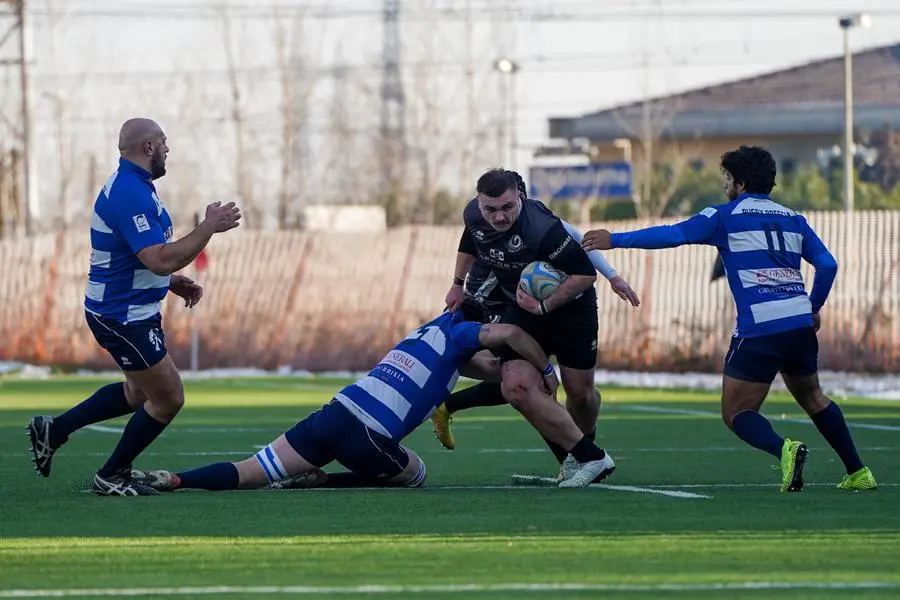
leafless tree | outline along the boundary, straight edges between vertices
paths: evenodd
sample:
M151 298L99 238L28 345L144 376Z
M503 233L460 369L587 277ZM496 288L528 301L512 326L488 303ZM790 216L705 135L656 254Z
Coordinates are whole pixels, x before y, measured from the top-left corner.
M230 118L235 147L234 168L237 196L246 215L246 219L248 227L258 227L262 225L264 217L264 210L255 194L251 178L250 154L248 150L248 134L246 128L246 120L237 64L232 22L227 4L223 3L219 8L222 22L222 37L230 94Z
M307 25L302 12L296 12L289 18L282 18L278 8L274 7L274 30L273 34L281 95L281 132L280 169L277 218L279 228L286 228L297 221L296 211L291 208L295 205L304 180L303 174L306 168L303 136L307 135L311 109L312 97L321 79L317 56L310 56L319 47L315 35Z

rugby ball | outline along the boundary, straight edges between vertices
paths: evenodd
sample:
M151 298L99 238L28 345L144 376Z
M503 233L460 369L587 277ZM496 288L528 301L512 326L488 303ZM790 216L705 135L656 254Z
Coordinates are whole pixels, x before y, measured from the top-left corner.
M524 292L540 301L544 300L550 296L565 279L566 275L554 267L550 263L543 261L536 261L527 265L522 271L519 282L519 286Z

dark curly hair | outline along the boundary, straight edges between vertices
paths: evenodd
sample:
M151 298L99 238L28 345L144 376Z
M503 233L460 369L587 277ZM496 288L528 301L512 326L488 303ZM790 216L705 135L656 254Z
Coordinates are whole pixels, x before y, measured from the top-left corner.
M776 163L772 155L767 149L757 146L740 146L738 149L724 153L721 159L721 169L730 174L736 185L743 184L745 193L769 195L775 186L776 170Z
M477 192L492 198L499 197L509 190L520 190L519 181L521 178L518 173L500 168L488 170L478 179L476 187ZM525 186L523 181L522 186Z
M466 295L459 310L462 312L463 318L467 321L472 321L484 323L488 323L490 319L489 311L480 302L469 296Z

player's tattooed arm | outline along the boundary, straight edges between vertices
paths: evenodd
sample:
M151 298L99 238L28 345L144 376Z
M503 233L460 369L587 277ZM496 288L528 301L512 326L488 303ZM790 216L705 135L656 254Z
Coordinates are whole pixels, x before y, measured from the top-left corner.
M595 276L574 275L567 277L557 289L547 298L543 302L545 309L550 312L566 304L585 291L593 286L596 280Z
M479 341L484 347L495 348L507 345L542 372L546 370L550 364L548 357L534 338L517 326L509 324L485 324L480 327Z
M541 245L540 252L552 265L568 275L566 279L551 296L544 300L543 304L547 312L551 311L567 303L594 285L596 281L597 275L593 265L585 252L580 246L569 234L561 223L557 223L547 232Z
M474 355L466 366L460 371L461 375L474 379L492 382L500 382L501 368L500 360L488 351L481 351Z

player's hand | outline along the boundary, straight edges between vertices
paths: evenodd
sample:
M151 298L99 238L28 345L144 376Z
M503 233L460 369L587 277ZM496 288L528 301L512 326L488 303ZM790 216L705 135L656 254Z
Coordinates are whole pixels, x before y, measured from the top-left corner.
M605 229L599 229L586 232L581 243L582 247L585 251L598 250L608 250L612 248L611 243L611 232Z
M463 286L454 284L451 287L446 296L445 301L447 307L450 312L454 312L461 307L465 296L465 294Z
M559 382L557 377L555 371L554 371L549 374L544 376L543 375L543 379L545 390L554 400L557 400L557 391L559 386Z
M814 329L817 333L820 329L821 325L821 317L819 313L814 313L813 316L813 321Z
M238 227L242 215L234 202L230 202L224 205L219 202L215 202L207 206L205 216L205 221L211 225L215 233L220 233Z
M632 288L629 283L620 276L617 276L608 281L612 290L612 291L622 299L628 302L634 307L640 307L640 299L637 293Z
M170 282L169 290L176 295L184 299L186 307L190 308L198 304L203 294L203 288L191 279L181 275L172 275Z
M519 306L530 313L537 315L541 315L540 302L532 296L531 296L519 287L517 289L516 298Z

